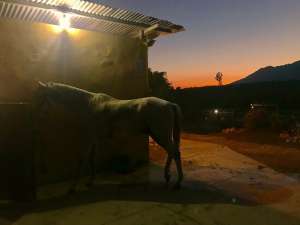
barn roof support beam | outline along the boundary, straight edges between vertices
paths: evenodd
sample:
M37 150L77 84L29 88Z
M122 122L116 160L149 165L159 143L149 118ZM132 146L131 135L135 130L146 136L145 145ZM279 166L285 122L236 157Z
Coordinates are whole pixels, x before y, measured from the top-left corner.
M165 20L143 15L139 13L103 5L95 0L78 0L71 3L67 0L0 0L0 17L19 19L25 21L43 23L55 25L59 25L59 19L60 15L55 16L57 13L70 15L72 29L73 28L89 30L99 32L103 32L125 36L134 37L139 37L142 30L148 39L153 39L160 35L170 34L184 31L184 27Z
M152 28L147 24L133 21L125 20L120 19L108 16L92 14L71 8L65 5L56 6L35 2L19 0L0 0L0 2L6 2L4 3L23 5L31 7L40 8L48 10L52 10L65 13L74 14L85 17L93 18L95 19L107 21L115 23L124 24L139 27L142 29L147 29ZM157 24L153 25L156 27L155 29L160 32L167 33L174 33L172 30L167 28L161 27Z

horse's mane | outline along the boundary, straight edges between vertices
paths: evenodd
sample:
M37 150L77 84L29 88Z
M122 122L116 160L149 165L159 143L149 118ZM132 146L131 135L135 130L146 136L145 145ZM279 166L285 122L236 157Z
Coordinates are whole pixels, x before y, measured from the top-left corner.
M46 83L47 87L54 89L59 89L68 91L69 89L69 91L82 92L88 94L95 94L95 93L79 88L69 85L60 83L52 82L48 82Z
M60 97L60 99L64 97L70 99L74 99L76 102L76 100L88 97L92 97L89 101L97 102L98 101L102 102L110 100L117 100L111 96L104 93L98 93L92 92L79 88L70 85L59 83L53 82L49 82L45 84L47 85L47 86L50 91L50 96L52 92L52 94L57 96L57 93Z

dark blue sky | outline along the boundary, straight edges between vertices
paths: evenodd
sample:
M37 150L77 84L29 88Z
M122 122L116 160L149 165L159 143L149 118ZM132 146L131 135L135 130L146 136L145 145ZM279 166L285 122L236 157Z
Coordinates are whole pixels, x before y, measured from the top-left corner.
M153 0L149 1L143 0L106 0L100 2L111 6L129 9L176 23L184 26L187 31L165 37L159 38L154 47L150 48L149 63L153 70L160 70L167 71L169 79L177 85L183 86L213 84L215 72L222 71L224 75L225 83L238 79L263 66L285 64L293 61L300 60L300 0Z

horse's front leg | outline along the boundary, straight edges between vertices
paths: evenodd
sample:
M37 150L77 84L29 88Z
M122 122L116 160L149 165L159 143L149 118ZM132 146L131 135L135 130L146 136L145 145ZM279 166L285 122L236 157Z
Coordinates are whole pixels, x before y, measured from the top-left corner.
M76 169L75 170L72 183L70 188L68 192L68 194L72 194L76 192L76 188L81 175L81 173L83 166L84 162L84 158L82 156L79 160L79 162Z
M80 157L78 162L77 167L74 171L74 174L72 183L70 188L68 192L70 194L76 192L76 188L82 174L84 167L89 159L90 155L92 151L93 144L90 144L90 147L88 147L88 151L83 151L80 153ZM84 148L82 149L84 150Z
M98 147L98 146L97 142L94 142L96 143L91 146L91 150L89 156L89 160L88 158L89 162L91 171L91 174L86 184L86 186L90 187L94 185L95 180L96 176L96 151Z

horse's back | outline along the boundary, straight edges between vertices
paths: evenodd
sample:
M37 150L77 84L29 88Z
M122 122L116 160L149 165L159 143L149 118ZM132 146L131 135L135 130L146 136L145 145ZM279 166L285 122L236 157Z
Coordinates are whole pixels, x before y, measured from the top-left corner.
M157 111L159 112L161 110L170 110L172 107L173 103L170 102L163 99L162 99L155 97L146 97L141 99L141 104L147 109L153 111Z
M146 126L150 126L154 124L159 124L168 126L168 124L173 123L174 117L173 103L170 102L156 97L148 97L144 98L138 99L135 102L137 110L137 112L140 116L138 117L140 118L148 125Z
M172 104L172 103L162 99L155 97L146 97L142 98L139 98L131 100L133 104L144 107L159 108L164 107L169 105Z
M128 100L123 100L117 99L105 94L98 94L94 96L92 101L96 112L99 116L104 117L110 117L115 119L119 119L126 118L129 120L131 119L129 118L144 119L160 114L165 114L164 112L173 110L173 106L174 104L168 101L155 97L147 97Z

